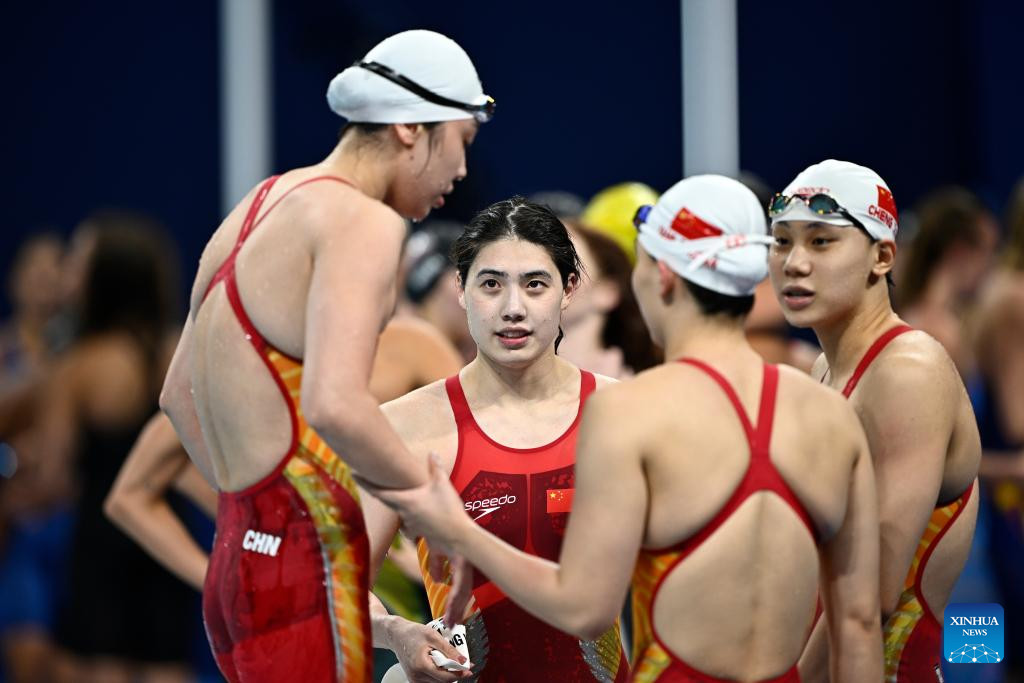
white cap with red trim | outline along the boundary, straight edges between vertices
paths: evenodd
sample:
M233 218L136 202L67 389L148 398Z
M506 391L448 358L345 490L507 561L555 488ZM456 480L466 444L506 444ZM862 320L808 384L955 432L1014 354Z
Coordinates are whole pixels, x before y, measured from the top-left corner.
M664 262L680 276L698 285L725 295L748 296L767 275L767 258L766 247L772 240L767 234L764 213L754 193L738 181L720 175L698 175L684 179L665 192L638 225L638 242L649 255Z
M876 240L895 241L898 228L898 214L892 193L882 178L871 169L846 161L828 159L804 170L786 187L782 194L788 197L796 195L808 197L817 194L825 194L831 197L843 208L862 223L867 232ZM790 202L784 211L772 217L772 222L800 220L850 226L850 220L838 215L820 215L810 210L804 202L798 200Z

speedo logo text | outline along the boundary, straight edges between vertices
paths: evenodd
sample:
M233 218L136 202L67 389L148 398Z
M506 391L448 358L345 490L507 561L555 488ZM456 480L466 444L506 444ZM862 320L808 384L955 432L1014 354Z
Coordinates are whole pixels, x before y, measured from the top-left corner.
M474 520L478 520L496 511L503 506L517 503L517 497L513 494L507 494L502 496L482 500L466 501L463 508L470 514L480 512L472 517Z

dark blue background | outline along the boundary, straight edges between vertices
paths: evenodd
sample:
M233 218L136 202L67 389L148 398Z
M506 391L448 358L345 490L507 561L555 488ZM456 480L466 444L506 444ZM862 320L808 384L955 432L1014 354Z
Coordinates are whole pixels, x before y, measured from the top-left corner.
M444 213L465 219L485 203L517 193L563 188L586 196L611 183L636 178L662 190L681 177L681 76L678 2L647 0L601 4L521 0L517 3L293 0L273 3L274 169L317 162L333 147L341 121L327 109L323 95L329 78L386 35L409 28L432 28L452 36L473 56L486 88L498 100L498 114L471 151L470 175ZM1024 2L976 1L819 3L738 1L742 165L779 188L807 164L832 155L870 165L886 178L903 210L935 185L956 181L974 188L998 211L1024 166L1021 34ZM25 235L47 225L67 233L87 213L100 206L121 205L149 211L165 222L180 241L186 278L191 278L202 244L220 219L218 8L213 0L141 3L118 0L86 4L39 0L7 7L0 31L6 101L0 143L5 166L0 267L5 273L12 250Z

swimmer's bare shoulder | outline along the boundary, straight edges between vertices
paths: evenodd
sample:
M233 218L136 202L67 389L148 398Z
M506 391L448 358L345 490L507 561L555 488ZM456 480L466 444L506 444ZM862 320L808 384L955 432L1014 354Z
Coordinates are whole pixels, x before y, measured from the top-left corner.
M966 392L953 361L942 345L927 333L917 330L896 337L886 346L864 374L852 398L873 445L880 445L874 438L891 439L914 432L922 436L928 433L938 437L942 431L947 438L954 425L956 412L961 400L966 400ZM940 456L933 464L942 461Z
M847 489L849 479L859 457L866 457L867 445L858 416L851 403L838 391L813 379L798 369L779 364L779 384L775 422L789 421L788 429L776 423L775 432L782 435L795 434L799 442L789 447L805 455L791 472L784 461L776 463L785 479L811 514L818 529L820 539L827 542L838 530L844 517L846 500L843 495ZM786 448L783 444L776 443L774 448Z
M437 453L445 470L451 472L456 454L458 443L456 424L445 386L445 380L438 380L382 405L380 409L408 449L417 456L421 455L425 458L431 452Z

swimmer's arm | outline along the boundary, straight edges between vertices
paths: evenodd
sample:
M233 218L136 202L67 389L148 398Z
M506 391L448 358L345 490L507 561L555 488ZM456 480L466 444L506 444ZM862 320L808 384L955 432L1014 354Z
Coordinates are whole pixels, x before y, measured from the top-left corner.
M193 316L189 314L172 358L159 400L161 410L167 415L174 427L180 441L196 466L211 485L215 485L208 449L201 430L192 392Z
M455 681L470 675L451 673L438 669L429 656L430 649L437 649L450 658L461 662L465 660L449 643L430 627L410 621L400 616L390 614L379 598L369 591L369 608L373 647L391 649L410 673L429 676L430 680L445 681ZM370 544L370 586L375 583L382 563L398 530L399 522L397 514L367 492L360 489L360 499Z
M916 549L938 499L945 459L951 436L959 397L959 377L950 361L936 372L935 361L907 353L870 378L870 385L864 383L859 390L870 396L870 407L858 407L858 412L867 435L874 468L879 509L881 578L880 590L883 621L895 610Z
M397 514L364 490L359 490L359 497L369 542L369 557L370 565L369 574L371 587L376 582L381 566L399 526L399 520ZM370 618L374 647L392 649L393 636L396 624L402 617L390 614L376 595L371 590L369 594Z
M643 535L648 503L648 491L641 458L641 426L638 420L623 421L621 416L634 413L626 384L597 391L587 402L577 444L575 494L559 564L523 553L483 530L463 514L460 534L453 544L455 553L464 556L525 610L559 629L585 639L595 639L612 626L623 605Z
M844 522L836 536L824 543L821 550L822 593L828 630L828 650L818 662L828 661L832 683L857 683L882 680L883 661L879 595L879 544L877 504L873 469L866 442L858 426L856 430L859 452L853 468ZM810 653L806 652L800 663L806 665L805 659ZM824 646L819 636L815 646Z
M128 456L104 504L104 511L111 520L161 564L195 589L201 591L209 558L194 540L166 500L165 493L191 466L172 426L164 415L156 414L146 425ZM206 491L213 491L206 484Z
M355 227L338 226L336 219L310 214L309 219L314 226L313 269L307 302L303 377L301 401L309 423L327 443L366 480L385 488L409 488L426 482L426 473L421 456L414 458L387 422L368 386L379 334L394 307L396 274L404 226L394 214L385 214L383 207L369 207L350 217Z

